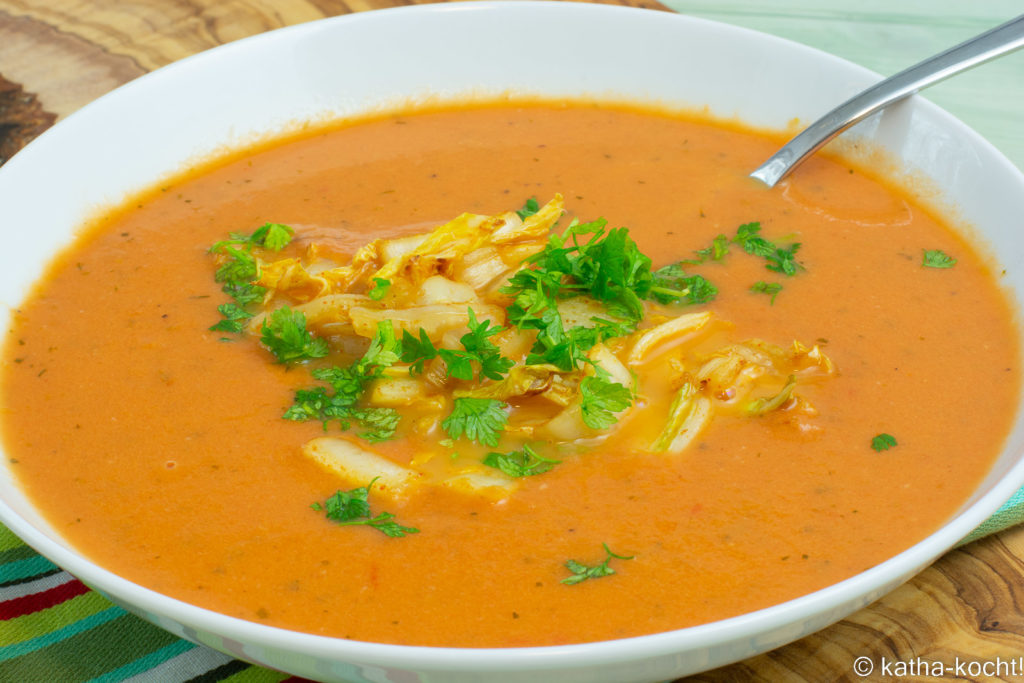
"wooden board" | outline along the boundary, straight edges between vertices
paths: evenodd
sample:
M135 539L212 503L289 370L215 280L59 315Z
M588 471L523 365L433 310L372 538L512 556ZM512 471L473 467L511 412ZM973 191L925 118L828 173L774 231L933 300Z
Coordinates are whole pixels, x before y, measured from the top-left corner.
M140 0L132 3L98 0L0 0L0 162L43 129L104 93L151 70L213 46L278 27L345 13L416 3L397 0ZM853 668L857 658L868 658L874 666L873 678L880 678L883 658L893 665L944 666L947 677L962 680L1024 680L1024 527L1003 532L953 551L905 585L884 598L827 629L778 650L690 679L696 681L795 681L864 680ZM664 10L658 3L646 0L606 0L610 3ZM987 664L993 676L971 675L970 663ZM1000 657L1005 665L997 672L993 668ZM1019 676L1013 676L1008 665L1015 664Z

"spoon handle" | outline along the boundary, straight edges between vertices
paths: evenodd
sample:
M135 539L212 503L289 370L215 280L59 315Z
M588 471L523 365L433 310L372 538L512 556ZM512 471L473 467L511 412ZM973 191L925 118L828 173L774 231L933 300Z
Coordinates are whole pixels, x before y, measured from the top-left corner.
M772 187L792 170L833 138L848 128L889 105L951 76L1024 46L1024 14L904 70L870 87L829 112L808 127L782 147L750 176Z

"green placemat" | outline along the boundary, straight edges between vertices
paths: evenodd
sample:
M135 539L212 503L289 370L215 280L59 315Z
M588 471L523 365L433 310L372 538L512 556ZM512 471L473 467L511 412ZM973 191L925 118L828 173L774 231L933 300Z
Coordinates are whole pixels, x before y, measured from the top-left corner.
M0 525L0 683L14 683L94 681L109 682L123 681L272 683L303 680L247 664L210 649L181 640L115 606L27 547L8 530ZM758 0L701 2L663 0L672 10L753 28L820 48L887 75L1020 13L1019 0L988 0L984 3L956 3L940 0L893 3L881 0L861 0L853 10L847 2L804 0L768 3ZM1020 167L1024 169L1024 127L1019 125L1024 111L1024 54L1015 54L929 89L927 97L974 127ZM971 540L1024 521L1024 489L966 539Z

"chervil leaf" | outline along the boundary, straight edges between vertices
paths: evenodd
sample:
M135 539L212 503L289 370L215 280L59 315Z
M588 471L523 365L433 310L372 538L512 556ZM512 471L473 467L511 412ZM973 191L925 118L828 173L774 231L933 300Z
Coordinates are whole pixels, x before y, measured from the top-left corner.
M496 446L508 419L507 404L499 400L468 397L454 398L453 409L449 416L442 421L442 427L453 440L464 436L468 439L489 446Z
M627 387L599 376L588 376L580 384L582 418L585 424L593 429L601 430L609 427L617 421L615 414L624 410L632 405L632 394Z

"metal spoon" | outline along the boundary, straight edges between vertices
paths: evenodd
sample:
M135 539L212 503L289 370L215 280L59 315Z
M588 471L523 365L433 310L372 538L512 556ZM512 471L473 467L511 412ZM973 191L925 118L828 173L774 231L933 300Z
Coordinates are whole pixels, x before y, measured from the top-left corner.
M750 176L772 187L807 158L836 136L848 128L889 105L951 76L1005 54L1024 47L1024 14L902 71L870 87L837 107L812 124L782 147Z

